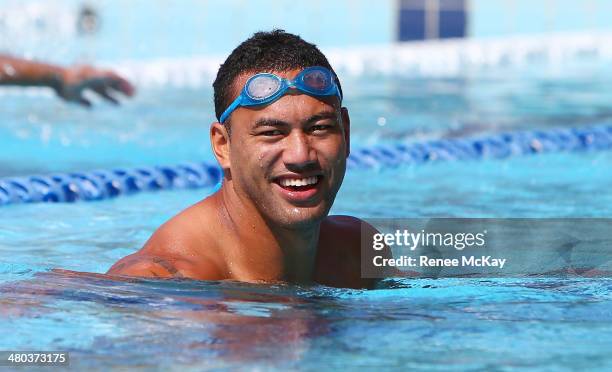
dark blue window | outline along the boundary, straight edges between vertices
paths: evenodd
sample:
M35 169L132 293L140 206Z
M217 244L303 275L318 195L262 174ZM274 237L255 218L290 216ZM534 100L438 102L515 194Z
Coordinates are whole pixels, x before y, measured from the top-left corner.
M421 40L425 39L425 9L418 10L416 9L401 9L400 12L399 37L399 41Z
M399 4L398 35L399 41L423 40L428 39L466 37L467 19L466 0L401 0Z
M448 38L463 37L465 36L466 22L466 15L465 11L459 10L442 10L439 14L439 38Z

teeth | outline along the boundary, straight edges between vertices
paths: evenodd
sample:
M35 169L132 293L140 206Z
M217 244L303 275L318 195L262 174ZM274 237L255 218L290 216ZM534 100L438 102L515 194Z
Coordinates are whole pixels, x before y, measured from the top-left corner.
M317 183L317 177L315 176L316 177L311 177L299 179L281 179L280 182L281 186L304 186L311 185Z

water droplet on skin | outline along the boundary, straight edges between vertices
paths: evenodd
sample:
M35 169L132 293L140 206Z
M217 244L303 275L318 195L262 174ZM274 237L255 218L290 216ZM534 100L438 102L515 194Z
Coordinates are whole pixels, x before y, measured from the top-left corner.
M263 155L261 153L259 156L258 154L257 160L258 158L259 167L262 168L264 167L262 159L263 159Z

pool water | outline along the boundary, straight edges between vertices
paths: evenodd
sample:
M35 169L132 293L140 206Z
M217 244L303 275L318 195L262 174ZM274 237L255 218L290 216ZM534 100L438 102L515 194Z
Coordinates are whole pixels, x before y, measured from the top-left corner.
M75 277L66 274L42 273L31 278L7 283L2 287L2 329L8 331L0 342L2 349L58 349L71 351L72 366L79 370L91 367L102 369L120 366L200 370L204 368L293 369L313 370L353 367L417 369L505 369L533 367L551 370L609 368L612 362L609 356L609 346L612 341L612 317L610 309L612 282L606 279L545 279L487 280L465 279L390 281L384 284L388 288L370 291L338 289L319 286L308 287L189 281L136 280L119 282L93 277Z
M219 282L144 280L114 281L95 275L77 275L51 269L58 268L103 274L114 261L140 248L153 231L172 215L209 194L211 189L146 193L92 203L11 205L0 209L0 350L70 350L72 368L145 367L179 369L225 368L314 370L338 368L491 369L612 369L612 281L606 278L420 279L387 279L376 291L337 289L321 286L261 285ZM350 170L331 213L362 217L609 217L612 213L612 152L557 153L479 161L437 162L416 166L374 170ZM166 164L213 159L209 148L208 125L213 120L212 91L208 88L143 87L136 98L117 108L100 103L90 111L66 105L44 91L2 90L3 107L0 125L0 177L103 168ZM466 137L514 130L581 126L612 121L610 75L530 78L484 75L449 78L351 77L343 81L347 105L352 112L352 146Z

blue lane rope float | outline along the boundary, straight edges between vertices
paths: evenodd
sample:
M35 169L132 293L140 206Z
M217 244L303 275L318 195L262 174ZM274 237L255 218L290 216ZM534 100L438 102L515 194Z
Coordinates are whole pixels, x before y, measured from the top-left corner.
M576 128L527 131L498 134L476 138L443 139L419 143L381 145L353 150L348 160L348 168L363 168L368 169L420 164L435 161L498 159L519 155L565 151L612 150L612 124ZM212 187L219 184L221 177L221 171L216 164L200 163L193 163L174 166L162 166L127 169L101 170L12 178L0 178L0 205L19 203L50 202L68 202L102 200L126 194L165 189Z
M19 203L48 202L67 202L99 200L106 199L125 194L165 189L192 188L212 187L219 183L221 178L221 172L218 166L205 163L194 163L175 166L167 166L145 167L129 169L99 170L58 174L0 179L0 205Z
M381 145L353 150L348 160L348 168L378 168L395 167L401 165L414 165L434 161L500 159L512 156L567 151L607 150L612 148L612 124L576 128L526 131L496 134L484 137L472 138L442 139L420 143Z

